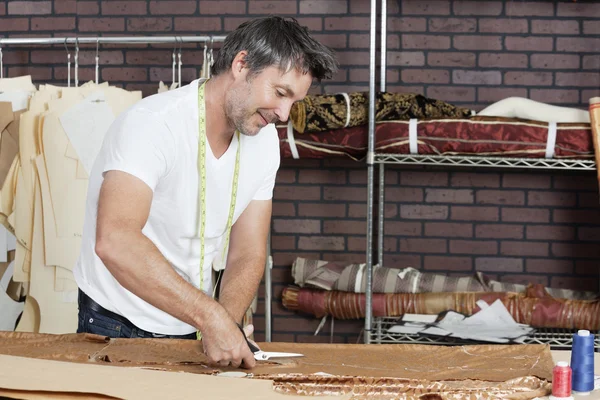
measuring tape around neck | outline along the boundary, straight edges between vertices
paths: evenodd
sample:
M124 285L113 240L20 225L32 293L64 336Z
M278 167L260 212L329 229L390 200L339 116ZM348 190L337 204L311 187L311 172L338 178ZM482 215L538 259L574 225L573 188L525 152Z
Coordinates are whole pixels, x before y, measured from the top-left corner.
M204 280L205 237L206 213L206 168L205 164L207 151L205 137L206 139L206 111L204 91L206 81L199 84L198 93L198 119L199 125L198 148L198 172L199 176L198 183L199 195L200 243L200 290L203 290ZM241 148L240 133L236 130L238 142L236 156L232 186L230 206L226 230L225 243L222 256L224 260L228 248L235 207L237 196L237 192L239 176L240 156ZM201 339L201 333L197 332L197 338Z

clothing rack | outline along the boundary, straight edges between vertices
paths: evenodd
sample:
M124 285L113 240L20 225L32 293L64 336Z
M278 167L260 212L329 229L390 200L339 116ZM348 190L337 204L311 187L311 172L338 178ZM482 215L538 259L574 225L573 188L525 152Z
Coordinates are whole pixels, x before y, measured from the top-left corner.
M227 36L222 35L183 36L125 36L105 37L101 36L91 37L61 37L33 38L0 38L0 78L2 69L2 51L4 46L9 45L61 45L74 44L77 50L80 44L95 44L97 53L99 44L173 44L180 45L184 43L205 43L203 45L212 47L214 43L223 42ZM267 258L265 264L265 342L271 342L272 318L272 307L271 303L272 297L272 278L271 274L273 265L270 248L270 232L267 243Z

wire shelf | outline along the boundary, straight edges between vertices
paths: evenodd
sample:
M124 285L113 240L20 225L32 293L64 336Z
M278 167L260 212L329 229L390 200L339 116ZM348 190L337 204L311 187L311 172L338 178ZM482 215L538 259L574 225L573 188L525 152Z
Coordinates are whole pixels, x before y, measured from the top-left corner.
M595 161L591 160L573 159L546 159L524 158L492 157L464 156L454 156L450 155L444 156L376 153L374 156L374 163L391 164L405 164L457 166L474 167L472 166L483 167L520 168L555 169L584 170L596 170Z
M375 317L373 323L373 328L371 332L371 343L382 344L420 344L443 345L457 345L474 344L478 342L456 338L415 334L393 333L387 331L402 319L399 317ZM547 328L537 328L535 332L529 337L524 340L524 344L548 344L553 350L570 350L572 346L573 336L578 330ZM592 331L591 333L595 334L595 351L600 352L600 331Z

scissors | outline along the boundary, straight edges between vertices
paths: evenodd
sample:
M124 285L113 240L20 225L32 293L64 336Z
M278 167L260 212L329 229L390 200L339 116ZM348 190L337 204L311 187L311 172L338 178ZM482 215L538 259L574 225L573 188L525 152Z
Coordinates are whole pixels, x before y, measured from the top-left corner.
M272 358L301 357L305 355L298 353L274 352L270 352L262 351L247 338L244 332L242 326L238 325L250 349L254 355L255 360L268 360Z

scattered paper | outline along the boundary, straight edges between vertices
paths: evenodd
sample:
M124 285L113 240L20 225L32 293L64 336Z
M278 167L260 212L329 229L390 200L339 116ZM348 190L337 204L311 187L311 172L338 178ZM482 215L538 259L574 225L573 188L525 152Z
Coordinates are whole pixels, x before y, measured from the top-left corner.
M10 90L4 91L0 90L0 102L10 102L12 105L12 109L14 113L20 110L24 110L28 109L29 100L33 93L29 91L21 90Z
M7 295L6 290L13 275L14 269L14 261L9 264L9 266L0 280L0 331L14 331L15 329L16 322L19 316L23 311L25 303L23 302L16 302Z

